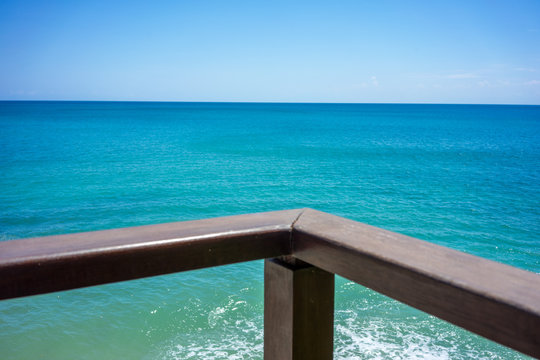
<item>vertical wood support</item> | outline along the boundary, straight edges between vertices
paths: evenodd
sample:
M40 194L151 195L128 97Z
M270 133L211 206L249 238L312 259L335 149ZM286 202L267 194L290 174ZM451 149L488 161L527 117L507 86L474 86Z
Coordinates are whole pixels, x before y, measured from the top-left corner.
M265 261L264 280L264 360L330 360L333 356L334 283L334 275L321 269L305 263L285 262L278 259L269 259Z

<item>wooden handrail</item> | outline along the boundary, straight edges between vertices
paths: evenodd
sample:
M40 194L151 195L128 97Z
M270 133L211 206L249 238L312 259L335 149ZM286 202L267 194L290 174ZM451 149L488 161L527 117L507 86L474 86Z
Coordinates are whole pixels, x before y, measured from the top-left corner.
M0 242L0 299L12 298L158 275L291 254L291 224L299 217L300 209L274 212L145 226Z
M507 346L536 357L540 357L540 275L420 240L314 210L307 209L295 224L293 232L293 253L295 257L327 271L337 274L473 332Z
M0 299L12 298L201 268L259 259L288 256L285 262L296 259L321 269L325 272L337 274L490 339L532 356L540 357L540 275L335 216L310 209L303 209L244 215L202 220L0 242ZM293 268L290 282L297 278ZM278 283L274 275L272 289ZM316 293L316 299L325 297Z

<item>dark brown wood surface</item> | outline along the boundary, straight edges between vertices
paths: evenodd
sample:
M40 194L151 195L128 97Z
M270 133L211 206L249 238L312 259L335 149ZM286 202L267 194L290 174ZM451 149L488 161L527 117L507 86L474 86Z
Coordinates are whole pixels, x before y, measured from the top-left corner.
M107 283L163 274L290 254L290 241L291 225L301 212L299 209L282 211L137 227L0 242L0 299L17 297Z
M194 221L0 242L0 299L38 294L251 260L284 256L283 260L304 267L304 261L330 273L335 273L403 302L519 351L540 358L540 275L529 272L356 222L309 209L253 214Z
M318 268L303 264L297 265L285 263L277 259L265 260L264 327L264 359L269 360L331 360L333 356L333 326L334 304L334 275Z
M335 216L307 209L295 224L293 231L293 253L295 257L328 271L337 274L495 341L535 357L540 357L540 276L536 274L398 234Z

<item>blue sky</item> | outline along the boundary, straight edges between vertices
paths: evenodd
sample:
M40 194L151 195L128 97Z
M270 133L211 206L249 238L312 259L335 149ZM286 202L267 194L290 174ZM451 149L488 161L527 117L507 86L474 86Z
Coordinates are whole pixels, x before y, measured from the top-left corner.
M43 100L248 101L307 102L374 102L540 104L540 1L292 1L166 1L19 1L3 0L0 4L0 99Z

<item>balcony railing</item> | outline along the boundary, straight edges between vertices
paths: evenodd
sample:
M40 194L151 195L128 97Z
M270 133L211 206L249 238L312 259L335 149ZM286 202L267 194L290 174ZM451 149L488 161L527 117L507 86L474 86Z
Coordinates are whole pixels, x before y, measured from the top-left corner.
M0 299L20 297L252 260L265 259L264 331L264 359L332 359L333 346L334 273L480 335L534 357L540 357L540 275L335 216L310 209L300 209L91 232L0 242Z

